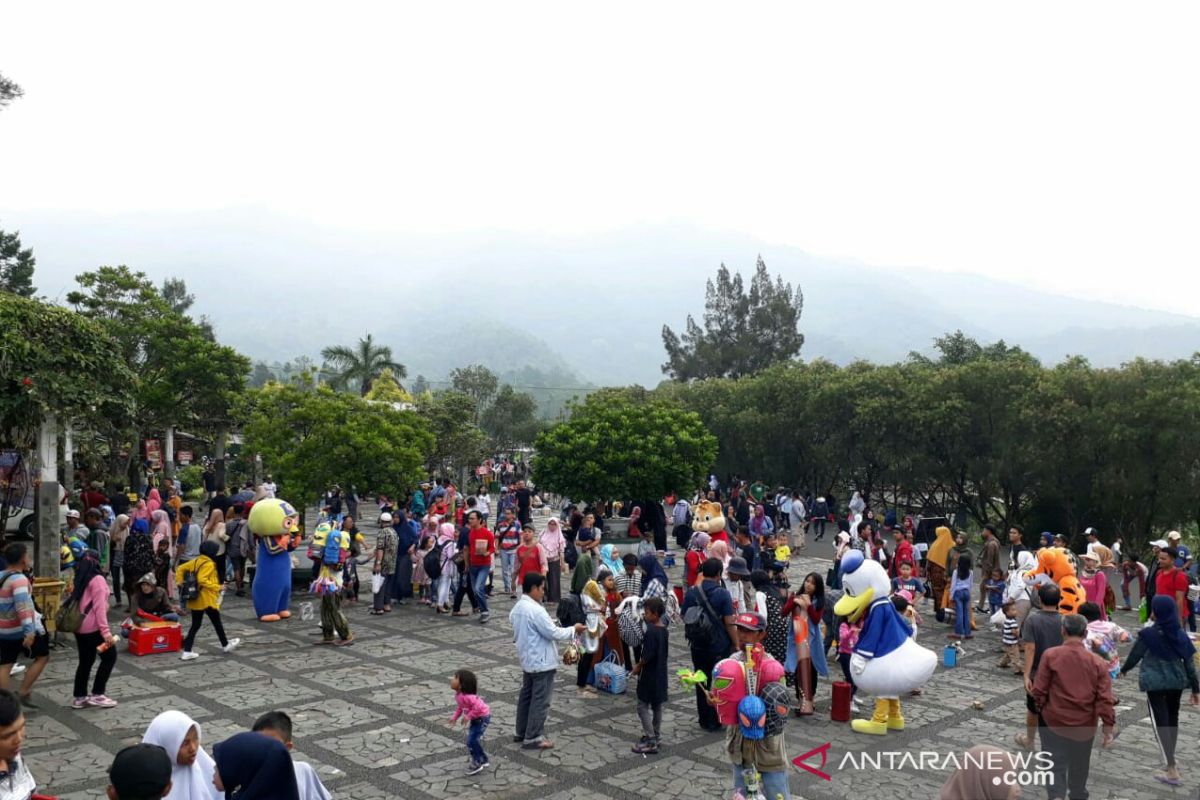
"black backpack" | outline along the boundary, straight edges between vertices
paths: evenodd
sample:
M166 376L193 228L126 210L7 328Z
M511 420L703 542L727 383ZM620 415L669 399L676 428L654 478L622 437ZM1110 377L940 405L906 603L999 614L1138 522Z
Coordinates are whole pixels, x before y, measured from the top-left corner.
M444 543L439 543L430 551L424 557L423 564L426 575L431 581L439 579L442 573L442 556Z
M717 637L716 615L709 602L706 591L702 588L689 588L689 593L697 593L701 604L692 604L683 614L685 637L691 646L698 649L709 649L716 643Z
M567 594L560 599L556 611L556 616L561 627L571 627L576 624L585 623L586 619L579 598L573 594Z
M184 580L179 589L180 599L182 601L198 600L200 589L195 569L189 571L184 575Z

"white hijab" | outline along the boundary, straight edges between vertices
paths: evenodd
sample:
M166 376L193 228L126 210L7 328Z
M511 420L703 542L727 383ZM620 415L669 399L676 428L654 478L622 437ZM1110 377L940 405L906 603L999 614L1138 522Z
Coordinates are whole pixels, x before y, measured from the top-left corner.
M166 751L172 762L172 789L164 800L224 800L224 793L218 792L213 784L214 762L201 746L198 751L196 759L191 766L181 766L176 761L178 752L191 728L195 727L199 738L202 732L199 724L181 711L169 710L158 715L150 724L143 738L143 743L158 745Z

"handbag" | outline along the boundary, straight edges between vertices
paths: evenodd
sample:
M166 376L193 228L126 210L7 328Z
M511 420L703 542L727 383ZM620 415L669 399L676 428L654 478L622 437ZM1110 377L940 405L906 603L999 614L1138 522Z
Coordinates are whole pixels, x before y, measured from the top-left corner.
M385 580L383 574L376 573L372 575L371 585L373 594L378 594L383 588Z
M641 598L634 596L622 601L623 608L618 617L618 628L621 640L630 647L636 647L642 644L644 637L644 630L641 612Z
M599 663L594 668L596 689L615 695L625 693L627 686L627 679L624 666L618 662L616 652L612 651Z
M86 612L80 610L78 601L73 598L69 598L66 602L61 605L55 615L56 631L67 633L77 633L81 628Z
M1145 624L1149 618L1149 605L1147 599L1143 597L1138 608L1138 618L1140 623Z

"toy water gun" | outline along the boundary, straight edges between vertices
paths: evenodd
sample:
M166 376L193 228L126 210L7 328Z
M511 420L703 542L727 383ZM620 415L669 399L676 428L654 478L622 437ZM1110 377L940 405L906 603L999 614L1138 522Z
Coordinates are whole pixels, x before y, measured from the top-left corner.
M683 685L689 687L699 686L704 687L708 684L708 678L702 670L681 669L677 671L677 676Z

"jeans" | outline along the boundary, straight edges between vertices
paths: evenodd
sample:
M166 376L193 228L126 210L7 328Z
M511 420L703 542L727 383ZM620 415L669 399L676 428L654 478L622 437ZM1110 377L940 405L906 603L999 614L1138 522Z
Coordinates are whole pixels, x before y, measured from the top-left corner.
M790 792L787 772L759 772L760 788L763 794L772 800L790 800ZM739 766L732 766L734 789L745 792L746 788L743 768Z
M1175 751L1178 734L1179 712L1182 690L1147 691L1147 700L1155 735L1167 767L1175 767Z
M1051 773L1053 781L1047 788L1047 796L1052 799L1068 796L1073 800L1088 800L1089 795L1086 786L1090 768L1090 759L1094 738L1079 741L1060 736L1049 727L1044 725L1039 728L1043 750L1049 753L1052 761Z
M100 662L93 685L92 695L105 695L107 682L117 661L117 648L111 645L104 653L97 653L96 648L105 642L99 630L88 633L74 633L79 654L79 660L74 679L74 698L88 697L87 682L93 666L98 656Z
M515 565L516 549L506 550L501 549L500 553L504 590L507 594L514 591L513 580L513 576Z
M475 764L488 763L488 758L482 747L482 740L491 720L490 714L469 722L467 738L467 746L472 760Z
M482 615L486 616L489 612L486 589L487 580L491 570L490 566L483 567L471 567L469 571L470 575L470 581L478 607Z
M534 745L544 739L543 731L552 699L556 669L534 673L524 672L519 697L517 703L515 733L527 745Z
M212 622L222 647L226 646L228 642L222 623L219 610L215 608L207 608L207 609L191 611L191 625L183 643L183 651L191 652L197 634L201 626L204 616L207 615Z
M971 634L970 621L970 604L971 598L969 592L961 590L954 596L955 609L956 613L955 618L955 633L960 636L965 638Z

